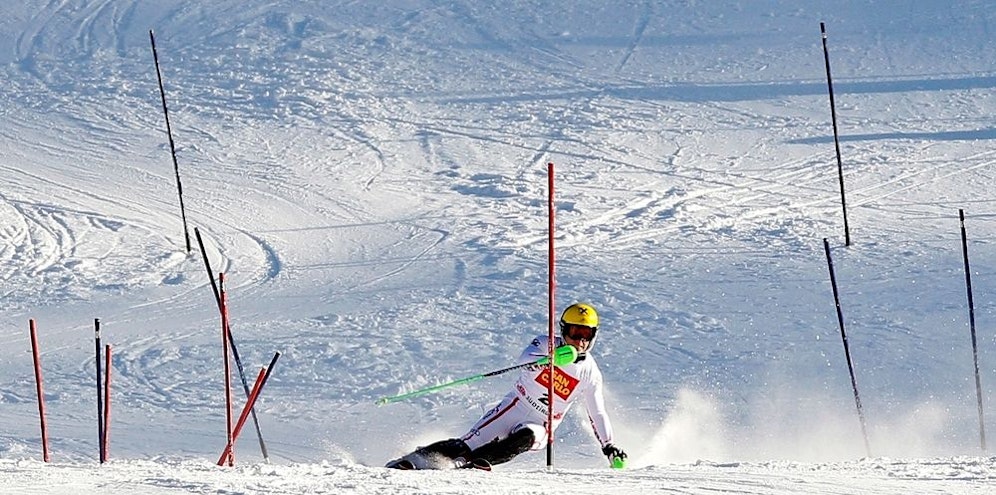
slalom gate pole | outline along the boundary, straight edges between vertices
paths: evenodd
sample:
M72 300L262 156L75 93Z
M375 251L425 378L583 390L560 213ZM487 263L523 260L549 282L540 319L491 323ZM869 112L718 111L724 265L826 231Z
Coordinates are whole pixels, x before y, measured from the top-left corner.
M277 361L281 355L281 354L278 350L274 355L269 364L266 368L266 373L263 380L264 385L268 381L269 377L273 370Z
M987 451L983 406L983 399L978 360L978 351L973 296L969 263L967 237L964 219L964 210L959 208L959 216L962 245L969 312L969 317L972 347L973 351L974 373L977 397L980 434L980 444L982 452Z
M199 229L195 226L194 231L199 247L215 297L219 310L222 308L220 295ZM237 368L243 389L247 399L250 394L250 389L245 374L244 367L230 328L230 321L227 328L228 340ZM269 463L268 451L262 436L261 430L256 412L252 408L251 413L258 439L261 452L265 462Z
M842 206L843 214L843 220L845 235L845 246L850 246L850 237L848 224L842 163L839 139L837 119L835 107L835 103L827 43L827 36L825 27L825 23L821 22L820 25L825 64L828 87L835 147Z
M40 420L42 449L44 462L50 462L50 455L48 445L48 439L46 422L45 417L45 410L43 390L43 383L40 359L40 354L36 329L36 324L34 319L29 319L29 330L32 349L39 412Z
M99 450L99 461L102 465L104 461L104 414L102 374L101 361L101 347L100 324L99 319L94 319L96 351L95 349L96 373L97 399L98 444Z
M268 380L277 361L280 356L280 352L276 352L271 361L269 366L261 369L254 385L234 429L231 442L226 447L218 461L217 465L222 466L226 457L230 457L236 441L247 419L249 412L253 409L256 402L261 394L263 388Z
M105 364L104 387L104 406L103 449L103 458L101 462L107 462L109 459L109 448L111 404L110 388L111 378L111 344L106 344L104 350Z
M250 409L254 402L261 383L265 375L266 368L261 368L253 387L241 414L230 435L228 442L217 463L218 466L223 466L227 460L230 466L234 465L234 452L233 454L234 443L239 434Z
M860 399L853 366L849 350L839 296L831 254L828 241L825 237L823 241L828 264L830 277L836 309L837 316L846 359L856 406L867 456L871 457L870 447L867 433L866 424Z
M229 347L227 325L228 321L227 300L226 293L224 287L224 273L219 273L219 281L218 281L221 304L222 336L223 349L225 398L226 406L226 426L227 442L231 445L233 436L232 398L231 389L231 374L229 352ZM234 466L234 453L230 450L228 456L228 462L229 466Z
M424 395L454 386L475 382L490 377L495 376L512 371L534 366L546 366L549 362L549 357L545 356L533 362L524 363L493 371L486 373L475 375L438 385L433 386L394 396L386 397L379 399L375 404L382 405ZM577 351L573 346L567 345L556 348L553 363L557 366L563 366L574 362L577 357Z
M174 142L171 130L165 93L158 58L153 30L150 29L149 33L162 103L165 119L172 160L174 167L177 187L185 240L186 250L188 254L191 252L191 242L186 218L180 177Z
M554 322L556 313L555 308L555 295L554 228L555 211L554 204L554 165L552 161L547 164L548 174L548 266L548 356L554 356L555 339ZM547 373L549 373L547 414L546 429L547 436L546 463L548 471L553 471L553 462L554 430L553 425L555 397L554 383L555 379L555 358L550 360Z

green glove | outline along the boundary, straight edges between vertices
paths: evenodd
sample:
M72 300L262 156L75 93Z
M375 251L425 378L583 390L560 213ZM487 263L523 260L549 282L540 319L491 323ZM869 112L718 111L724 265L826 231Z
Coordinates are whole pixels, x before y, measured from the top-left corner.
M563 345L555 349L554 354L554 365L560 367L573 363L577 360L578 352L574 346L568 345ZM539 359L535 364L542 366L549 365L549 358L545 356Z
M627 457L626 453L612 444L607 444L602 449L603 454L609 458L610 466L614 469L624 469L626 466L626 461Z

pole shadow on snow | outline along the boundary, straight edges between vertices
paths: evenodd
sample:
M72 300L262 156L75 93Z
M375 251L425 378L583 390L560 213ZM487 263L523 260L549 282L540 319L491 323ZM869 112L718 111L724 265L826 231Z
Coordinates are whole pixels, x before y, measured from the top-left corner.
M524 93L511 95L473 96L442 99L446 103L487 104L573 99L587 99L607 96L627 100L694 102L734 102L773 99L795 96L826 96L827 86L825 81L801 82L784 82L720 83L666 83L658 85L618 85L607 84L599 89L564 90L559 88L547 90L539 89ZM982 89L996 88L996 75L968 76L834 83L835 91L839 94L877 94L931 91Z
M920 132L895 132L840 135L840 141L864 141L887 140L899 140L903 139L916 140L947 141L960 141L989 140L996 139L996 128L959 131ZM790 140L786 143L795 144L818 144L829 143L833 141L833 136L814 137Z

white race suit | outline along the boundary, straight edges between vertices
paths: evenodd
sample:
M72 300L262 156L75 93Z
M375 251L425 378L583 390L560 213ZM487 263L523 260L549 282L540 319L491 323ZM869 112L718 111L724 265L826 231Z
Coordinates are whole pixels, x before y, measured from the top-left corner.
M543 448L547 442L546 431L549 366L523 368L513 388L499 404L484 414L461 439L472 449L476 449L490 442L502 439L523 428L533 429L535 439L531 450ZM613 431L604 404L602 374L592 354L588 352L576 362L556 369L555 374L553 417L553 431L557 428L575 400L582 397L594 432L602 447L613 442ZM534 339L519 357L519 364L533 362L548 355L548 336L541 336ZM564 345L562 337L555 337L555 348Z

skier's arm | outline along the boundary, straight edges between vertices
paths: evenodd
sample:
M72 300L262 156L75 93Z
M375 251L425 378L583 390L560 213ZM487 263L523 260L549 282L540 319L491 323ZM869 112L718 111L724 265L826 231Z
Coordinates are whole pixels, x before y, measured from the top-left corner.
M601 445L601 451L607 458L611 467L616 468L625 468L627 455L624 451L613 444L613 431L604 404L604 399L602 389L602 375L597 366L593 369L591 386L585 392L586 407L594 432Z
M585 404L592 427L601 447L604 447L613 443L613 430L605 406L604 402L602 378L601 372L596 368L592 374L592 382L585 392Z

